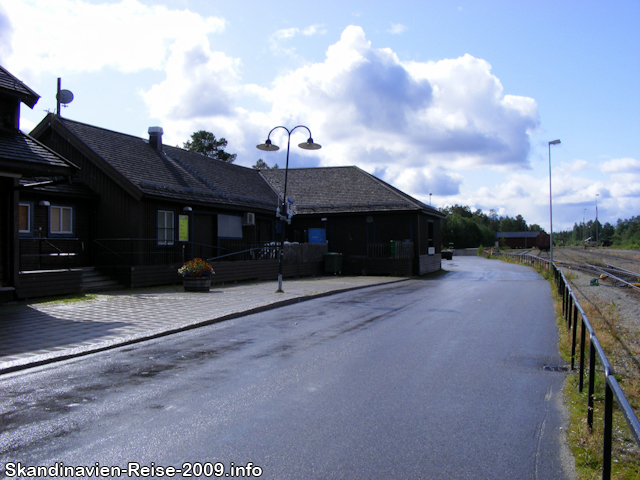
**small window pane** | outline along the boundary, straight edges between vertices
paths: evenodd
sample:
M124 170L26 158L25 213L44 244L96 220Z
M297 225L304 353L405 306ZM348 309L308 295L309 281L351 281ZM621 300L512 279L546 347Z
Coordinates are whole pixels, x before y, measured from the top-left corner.
M50 216L51 232L54 233L60 233L60 208L58 207L51 207L50 210Z
M174 216L174 211L169 211L159 210L157 217L157 240L159 245L173 245L173 241L175 237Z
M30 228L30 204L19 204L19 217L18 222L19 228L19 232L24 233L30 233L31 229Z
M61 227L61 231L66 232L70 232L72 231L71 222L71 209L69 208L63 208L62 210Z
M70 207L51 206L49 210L50 212L50 232L57 234L69 234L73 233L73 229L72 208Z

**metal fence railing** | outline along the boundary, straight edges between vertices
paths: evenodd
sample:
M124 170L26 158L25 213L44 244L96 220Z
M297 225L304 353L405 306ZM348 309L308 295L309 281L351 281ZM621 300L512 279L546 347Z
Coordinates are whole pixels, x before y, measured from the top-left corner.
M521 263L525 263L553 270L554 277L558 293L562 298L562 314L567 328L571 333L571 370L575 370L576 355L578 338L577 334L579 321L580 325L579 386L579 392L583 392L586 368L588 388L587 400L588 404L587 415L587 424L590 432L593 428L593 419L595 396L596 364L599 360L604 375L605 393L603 423L603 459L602 476L603 480L609 480L611 476L612 452L612 432L614 399L620 409L635 440L636 444L640 447L640 423L628 401L615 376L611 365L583 309L578 302L563 272L554 264L545 259L531 255L523 255L500 253L508 256ZM585 358L587 334L589 339L589 354L588 363Z
M96 266L139 266L173 264L197 258L202 258L212 261L220 260L231 261L276 259L279 246L276 242L243 242L222 240L220 246L216 246L173 240L166 240L130 238L109 238L93 240L93 254Z
M76 238L64 238L44 237L42 238L20 238L19 242L20 248L20 271L59 269L68 269L76 267L82 263L86 254L83 242Z
M385 243L367 243L367 257L374 258L383 258L406 259L413 259L414 255L414 247L413 242L405 241L393 241Z
M182 262L198 257L205 258L212 256L221 250L219 247L191 242L185 242L174 240L165 240L161 242L156 239L128 238L108 238L104 239L94 239L93 244L93 258L96 266L141 266L170 264Z

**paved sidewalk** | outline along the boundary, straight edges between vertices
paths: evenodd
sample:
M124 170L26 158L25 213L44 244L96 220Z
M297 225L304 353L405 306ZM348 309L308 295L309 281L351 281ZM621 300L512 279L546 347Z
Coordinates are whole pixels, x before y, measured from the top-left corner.
M313 277L304 279L286 280L282 283L285 293L276 294L277 285L276 281L237 284L222 286L213 285L208 293L183 292L182 286L176 286L129 290L96 295L94 299L68 303L59 302L21 304L0 306L0 374L136 342L227 319L317 297L354 289L406 280L406 278L388 277Z

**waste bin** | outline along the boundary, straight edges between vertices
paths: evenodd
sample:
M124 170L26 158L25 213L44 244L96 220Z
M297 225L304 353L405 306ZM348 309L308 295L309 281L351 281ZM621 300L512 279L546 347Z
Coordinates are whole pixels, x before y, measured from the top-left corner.
M325 269L325 273L331 273L336 274L341 273L342 263L342 254L340 253L330 252L332 253L325 253L324 255Z

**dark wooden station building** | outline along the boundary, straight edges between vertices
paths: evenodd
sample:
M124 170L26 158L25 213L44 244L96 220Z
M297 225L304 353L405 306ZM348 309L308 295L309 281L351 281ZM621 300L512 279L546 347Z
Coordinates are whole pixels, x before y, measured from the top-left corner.
M294 242L326 241L330 252L343 253L343 273L353 275L384 275L415 276L441 270L440 224L443 214L357 167L345 167L289 169L287 180L287 197L293 201L295 214L287 230L287 238ZM284 190L285 170L273 169L260 172L281 198Z
M259 170L226 163L162 143L163 128L150 126L147 138L140 138L50 114L27 136L19 130L19 103L32 107L40 97L0 66L0 193L0 282L1 300L42 296L114 288L170 284L178 282L177 268L185 261L197 257L205 258L215 266L214 282L277 278L279 243L283 227L285 232L284 277L322 274L326 253L341 253L343 274L418 276L441 269L440 232L441 213L357 167L289 169L287 191L295 213L290 224L280 223L275 214L283 193L285 170ZM89 283L98 270L108 278L104 284Z

